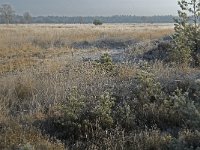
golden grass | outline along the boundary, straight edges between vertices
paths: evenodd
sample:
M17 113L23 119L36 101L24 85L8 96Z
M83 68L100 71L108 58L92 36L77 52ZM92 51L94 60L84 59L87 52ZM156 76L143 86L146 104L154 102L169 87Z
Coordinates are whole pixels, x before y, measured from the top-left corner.
M0 140L0 149L23 149L46 150L44 149L53 150L57 149L61 150L64 150L64 144L57 142L50 141L48 138L43 136L42 134L35 130L29 128L25 129L15 121L11 120L7 120L7 122L8 124L3 125L6 131L1 133Z
M0 73L8 72L16 70L23 70L32 66L36 65L40 62L47 58L53 58L68 53L74 50L70 48L70 44L74 42L85 41L94 41L100 39L106 38L123 39L136 39L140 40L153 39L161 37L173 33L173 25L157 25L145 24L141 25L133 24L106 24L101 26L85 25L0 25Z

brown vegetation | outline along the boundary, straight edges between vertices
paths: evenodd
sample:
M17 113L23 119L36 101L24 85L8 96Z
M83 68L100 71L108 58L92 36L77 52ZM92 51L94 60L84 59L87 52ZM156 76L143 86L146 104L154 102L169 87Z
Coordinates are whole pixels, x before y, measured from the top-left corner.
M104 25L100 26L80 25L18 25L0 26L0 71L1 75L0 80L0 149L83 149L136 149L134 150L143 149L149 150L156 149L196 149L200 147L199 140L200 107L199 98L199 76L200 72L198 68L191 68L187 66L176 65L159 61L149 61L142 60L132 63L114 63L108 53L104 54L95 61L82 61L82 57L95 53L104 52L105 49L94 47L87 50L81 49L74 49L73 43L85 41L90 42L94 42L100 39L134 39L155 48L153 44L156 40L173 33L172 26L162 25L131 25ZM148 50L139 45L139 47L128 47L129 56L140 55Z

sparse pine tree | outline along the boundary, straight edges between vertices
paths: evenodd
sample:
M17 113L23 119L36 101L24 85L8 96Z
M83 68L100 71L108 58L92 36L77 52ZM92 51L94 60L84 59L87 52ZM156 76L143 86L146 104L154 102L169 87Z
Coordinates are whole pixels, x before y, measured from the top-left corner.
M200 0L191 0L190 4L189 2L190 7L188 9L189 13L193 14L192 15L191 17L192 21L193 24L190 27L190 39L192 44L191 46L192 52L192 56L194 60L195 65L200 65L200 24L199 26L200 20Z
M192 61L193 61L195 65L199 65L200 60L198 55L200 54L200 40L199 36L200 32L199 20L200 12L200 1L198 0L192 0L189 2L186 0L180 0L178 3L181 9L181 10L178 11L178 15L179 17L174 21L176 22L175 26L174 43L174 47L172 51L172 59L176 61L178 63L183 63L187 64Z

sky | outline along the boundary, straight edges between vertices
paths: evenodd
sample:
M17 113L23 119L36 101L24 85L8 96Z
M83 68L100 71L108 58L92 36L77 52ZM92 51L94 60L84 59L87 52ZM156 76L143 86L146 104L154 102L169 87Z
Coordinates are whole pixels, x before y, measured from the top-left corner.
M0 5L3 4L11 4L17 14L22 14L25 12L29 12L34 16L70 16L101 16L124 15L137 15L141 16L164 15L176 15L177 13L178 6L177 4L177 0L0 0Z

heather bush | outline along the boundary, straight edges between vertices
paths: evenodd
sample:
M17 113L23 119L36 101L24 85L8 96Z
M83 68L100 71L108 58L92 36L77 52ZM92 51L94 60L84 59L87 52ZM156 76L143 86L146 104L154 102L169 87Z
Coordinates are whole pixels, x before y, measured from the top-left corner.
M54 119L54 126L56 126L55 132L59 131L63 131L60 136L61 139L73 142L80 141L90 140L94 137L96 137L99 132L105 132L105 130L109 129L112 127L113 123L112 112L112 108L114 104L114 100L109 93L106 92L102 95L93 97L93 102L88 101L86 96L80 95L80 93L78 93L76 88L71 91L71 92L66 102L56 109L56 119Z
M178 137L177 139L174 138L169 145L169 149L180 150L199 150L200 148L200 132L196 130L193 131L189 130L184 130L179 132Z

